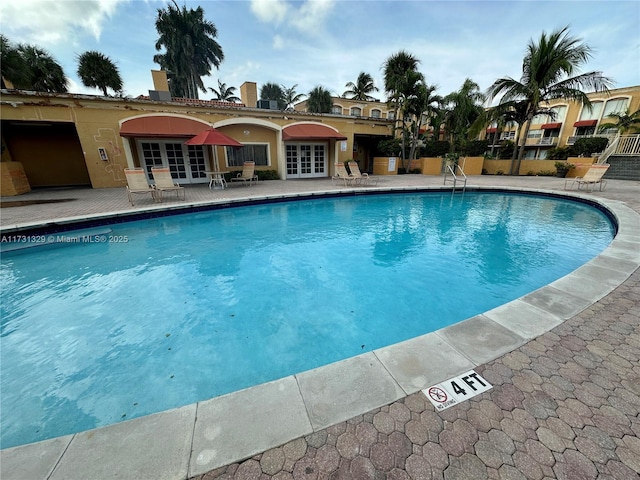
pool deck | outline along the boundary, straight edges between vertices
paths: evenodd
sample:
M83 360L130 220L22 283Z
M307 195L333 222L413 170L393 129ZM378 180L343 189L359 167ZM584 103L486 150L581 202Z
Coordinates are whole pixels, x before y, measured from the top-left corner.
M206 401L93 430L0 451L1 479L225 479L349 479L596 479L637 479L640 472L640 221L640 182L609 180L605 192L564 192L564 180L550 177L470 176L467 186L561 193L597 201L612 211L619 222L618 235L602 254L563 278L507 304L444 329L333 364ZM160 205L141 197L136 207L129 206L124 189L45 189L1 200L0 225L3 235L44 224L70 222L83 218L126 215L135 212L217 203L228 204L248 198L265 199L354 190L323 180L265 181L251 187L238 186L213 191L204 186L187 187L187 201L168 200ZM438 413L420 390L473 369L493 385L493 389ZM368 190L442 188L442 178L416 175L382 177L377 187L359 187ZM62 202L6 207L8 201L69 199Z

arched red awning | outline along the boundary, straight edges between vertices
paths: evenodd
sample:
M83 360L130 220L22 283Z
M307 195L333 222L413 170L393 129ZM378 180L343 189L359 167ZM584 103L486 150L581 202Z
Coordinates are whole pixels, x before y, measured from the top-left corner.
M583 121L578 121L574 123L574 127L595 127L597 123L597 120L581 120Z
M198 121L186 118L169 116L149 116L130 119L125 121L120 128L120 136L125 137L192 137L205 130L211 128L209 125Z
M342 140L347 140L347 137L332 129L324 125L310 124L296 124L285 127L283 130L283 141L308 140L325 140L329 139Z

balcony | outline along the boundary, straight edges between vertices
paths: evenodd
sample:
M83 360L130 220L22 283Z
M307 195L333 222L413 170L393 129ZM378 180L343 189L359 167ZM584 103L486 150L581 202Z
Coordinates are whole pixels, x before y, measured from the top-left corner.
M526 142L526 146L552 146L557 145L558 141L558 137L541 137L537 138L528 138Z
M578 135L568 137L567 142L567 146L574 145L576 141L577 140L581 138L603 137L608 138L610 142L615 138L616 138L617 134L615 133L610 134L608 133L600 133L600 134Z

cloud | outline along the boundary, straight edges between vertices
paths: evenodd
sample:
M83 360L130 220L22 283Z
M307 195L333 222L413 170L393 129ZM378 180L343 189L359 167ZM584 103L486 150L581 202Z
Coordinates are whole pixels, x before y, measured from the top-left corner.
M312 32L317 31L319 25L323 24L325 19L334 7L334 0L308 0L307 2L303 3L291 20L292 25L302 32Z
M284 0L251 0L251 10L258 19L265 23L271 23L278 25L285 23L304 33L316 33L328 15L333 9L335 4L335 0L307 0L303 2L288 2ZM297 8L293 5L301 5Z
M73 1L29 0L23 0L19 2L1 2L0 7L0 15L2 19L3 33L14 43L35 43L45 48L59 44L76 42L78 36L89 34L98 41L102 33L103 26L114 14L120 4L130 0L95 0Z
M287 15L287 12L289 8L287 2L283 0L251 0L251 10L260 21L267 23L272 23L279 24L284 20Z

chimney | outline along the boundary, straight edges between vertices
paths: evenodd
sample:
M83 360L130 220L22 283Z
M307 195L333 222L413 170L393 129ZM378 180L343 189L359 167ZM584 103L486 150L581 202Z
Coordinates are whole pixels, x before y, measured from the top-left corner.
M240 87L240 95L242 103L247 107L252 108L256 108L258 99L257 94L257 84L254 82L244 82Z
M167 75L166 71L162 70L151 70L152 77L154 86L154 90L149 90L149 96L151 100L157 101L161 101L170 102L172 99L169 89Z
M169 91L167 75L166 71L162 70L151 70L153 80L154 90L159 91Z

